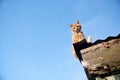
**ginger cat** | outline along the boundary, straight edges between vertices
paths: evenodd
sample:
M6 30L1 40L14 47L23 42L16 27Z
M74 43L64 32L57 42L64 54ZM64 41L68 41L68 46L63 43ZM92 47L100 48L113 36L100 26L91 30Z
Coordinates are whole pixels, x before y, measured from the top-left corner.
M82 31L81 30L82 28L80 24L79 25L79 21L75 21L77 22L75 24L71 24L70 26L72 34L72 44L82 41L83 41L87 42ZM78 58L74 49L73 44L72 47L72 53L76 59L77 58ZM88 42L92 42L90 41L91 39L92 41L91 36L88 38Z

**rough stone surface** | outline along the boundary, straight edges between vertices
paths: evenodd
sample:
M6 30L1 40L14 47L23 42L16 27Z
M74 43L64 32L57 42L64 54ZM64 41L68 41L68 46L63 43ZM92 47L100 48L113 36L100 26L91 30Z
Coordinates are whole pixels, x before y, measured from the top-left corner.
M113 74L120 73L120 38L116 39L113 39L109 41L100 43L84 49L80 51L82 55L83 59L83 61L88 63L90 65L85 66L86 69L87 67L88 73L89 74L96 75L96 76L100 75L104 75L109 74L107 75Z

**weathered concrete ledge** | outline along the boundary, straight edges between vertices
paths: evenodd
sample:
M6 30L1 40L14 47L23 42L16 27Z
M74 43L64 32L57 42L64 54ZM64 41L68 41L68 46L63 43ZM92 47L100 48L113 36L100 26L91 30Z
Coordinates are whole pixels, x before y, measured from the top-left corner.
M80 52L83 60L82 61L83 67L86 68L88 75L93 75L91 76L97 77L99 76L104 77L116 74L119 74L120 72L120 35L119 35L115 37L108 37L107 39L103 40L99 40L94 43L88 44L88 47L87 44L84 44L87 46L82 47L82 49L80 49Z

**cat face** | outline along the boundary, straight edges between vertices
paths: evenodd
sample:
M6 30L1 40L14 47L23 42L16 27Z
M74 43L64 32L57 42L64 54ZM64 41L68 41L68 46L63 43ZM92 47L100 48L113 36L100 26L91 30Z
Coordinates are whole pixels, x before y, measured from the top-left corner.
M72 24L70 25L72 33L73 32L77 32L77 33L81 31L81 25L77 23L76 24Z

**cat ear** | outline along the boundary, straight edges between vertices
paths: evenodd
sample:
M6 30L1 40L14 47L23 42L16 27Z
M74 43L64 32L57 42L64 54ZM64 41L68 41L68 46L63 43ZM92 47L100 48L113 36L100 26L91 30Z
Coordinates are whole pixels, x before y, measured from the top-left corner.
M77 19L76 24L79 24L79 21Z
M74 25L71 24L68 26L72 27Z

